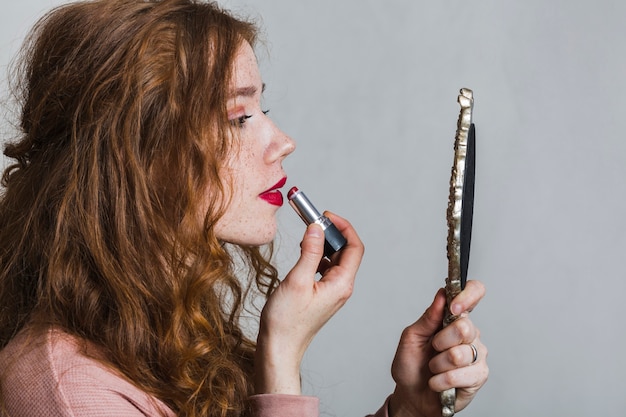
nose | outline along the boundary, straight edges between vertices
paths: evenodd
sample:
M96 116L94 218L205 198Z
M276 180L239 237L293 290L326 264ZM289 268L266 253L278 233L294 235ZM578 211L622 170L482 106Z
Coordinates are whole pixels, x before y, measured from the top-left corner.
M277 127L275 125L275 131L273 137L272 144L270 148L270 152L267 152L268 163L272 163L276 161L281 161L294 151L296 147L295 141L289 136Z
M282 136L283 134L284 140L282 156L283 159L290 154L296 149L296 142L288 135L281 131Z

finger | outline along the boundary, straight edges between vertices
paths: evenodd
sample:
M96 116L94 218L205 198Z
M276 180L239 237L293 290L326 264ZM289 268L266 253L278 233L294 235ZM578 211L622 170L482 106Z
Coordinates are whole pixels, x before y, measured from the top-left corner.
M323 255L325 238L322 227L314 223L307 226L301 245L301 253L300 257L288 275L286 276L285 281L303 280L303 278L314 278Z
M457 401L463 392L476 392L486 381L488 374L488 368L484 361L479 364L472 367L459 368L443 373L437 374L430 379L428 384L431 389L436 392L442 392L453 387L457 389Z
M485 287L480 281L472 280L468 281L464 290L453 299L450 307L453 314L457 316L464 312L471 312L485 295Z
M479 337L478 330L468 317L460 317L437 333L433 338L432 345L435 350L439 352L445 351L459 345L470 343Z
M349 268L358 268L364 253L364 246L356 231L349 221L331 212L327 211L323 213L328 217L347 240L347 244L339 253L337 261Z
M454 369L446 372L435 374L429 381L429 387L436 392L440 392L452 388L457 388L457 401L462 392L469 393L477 391L486 381L488 377L489 371L486 361L480 359L473 365Z
M455 346L435 356L429 363L429 368L433 374L437 374L449 371L451 370L475 365L479 360L483 360L486 356L486 349L478 339L471 343Z

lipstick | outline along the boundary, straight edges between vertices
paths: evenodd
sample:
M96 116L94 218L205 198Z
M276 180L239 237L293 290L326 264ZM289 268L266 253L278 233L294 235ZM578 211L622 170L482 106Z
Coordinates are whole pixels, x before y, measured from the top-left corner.
M306 224L316 223L320 225L324 231L325 237L324 256L330 258L336 252L343 248L347 242L345 238L328 217L321 214L313 205L303 192L296 187L292 187L288 193L288 198L290 204Z

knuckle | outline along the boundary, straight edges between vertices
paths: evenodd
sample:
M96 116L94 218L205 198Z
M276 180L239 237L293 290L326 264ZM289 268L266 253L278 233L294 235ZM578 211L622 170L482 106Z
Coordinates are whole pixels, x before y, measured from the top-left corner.
M448 359L451 363L453 365L456 367L460 366L468 362L464 359L465 355L461 346L456 346L455 348L449 349L447 353Z
M489 367L485 364L483 367L483 371L481 375L482 377L482 381L483 385L488 379L489 375Z
M358 238L356 238L352 240L351 239L350 243L362 256L365 251L365 246L363 242Z
M460 341L469 341L474 340L475 337L474 328L470 320L466 318L462 318L455 322L455 330Z
M428 363L428 368L432 374L437 374L439 371L439 367L436 359L431 359Z
M404 328L401 334L401 340L405 340L410 337L412 336L412 327L410 326L408 326Z
M477 369L473 371L472 385L478 388L485 384L488 379L489 375L489 370L487 366L486 365L482 365L478 367L477 368Z
M439 339L435 337L432 341L431 344L434 350L438 352L442 352L444 350L440 345Z
M481 298L485 295L486 289L484 285L481 281L477 280L471 280L472 285L474 290L479 294L480 294Z
M460 386L461 381L457 373L455 372L448 372L442 375L444 384L447 386L451 387L455 387Z
M489 350L485 345L481 344L481 352L484 357L487 358L489 353Z
M488 365L484 362L483 361L482 368L482 374L485 381L488 377L489 373L489 369Z
M347 282L342 285L341 284L337 290L337 294L338 298L341 302L346 302L351 296L353 294L354 286L352 282Z

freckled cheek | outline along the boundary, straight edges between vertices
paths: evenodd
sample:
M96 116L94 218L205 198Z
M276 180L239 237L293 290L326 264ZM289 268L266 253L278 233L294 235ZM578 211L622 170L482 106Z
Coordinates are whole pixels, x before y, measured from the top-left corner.
M263 157L263 161L266 163L270 163L274 162L277 158L277 155L281 154L281 150L279 145L277 143L273 142L274 143L269 144L263 148L263 152L262 153Z

